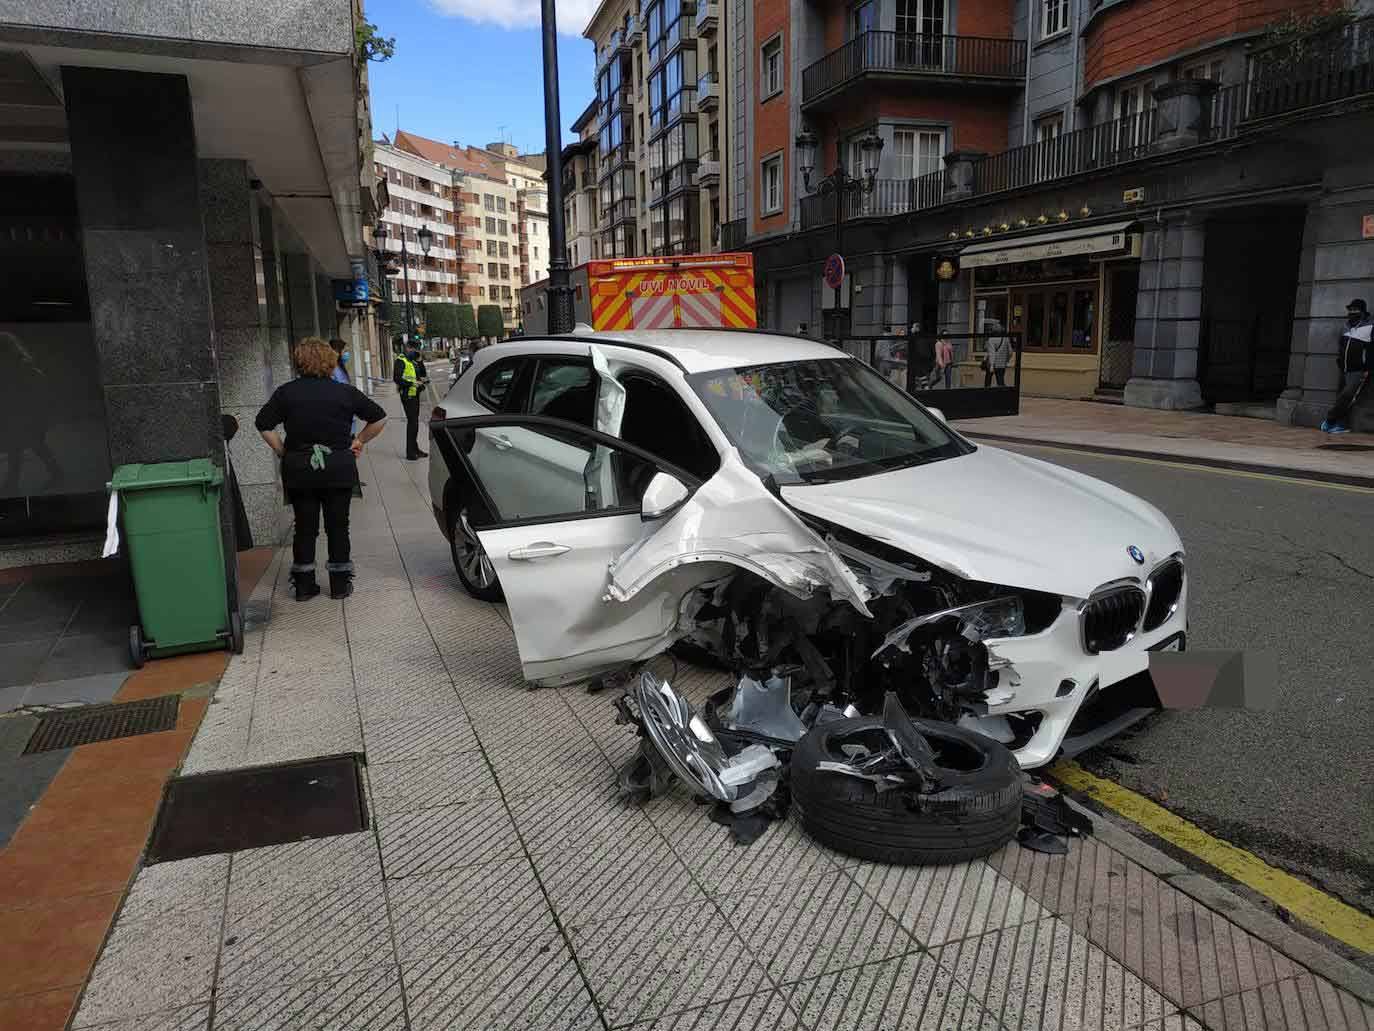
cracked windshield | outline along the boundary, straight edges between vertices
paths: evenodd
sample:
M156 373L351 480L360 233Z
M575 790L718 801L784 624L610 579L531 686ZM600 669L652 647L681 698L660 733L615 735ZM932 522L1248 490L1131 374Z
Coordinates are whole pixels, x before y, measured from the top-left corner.
M1374 1031L1374 0L0 0L0 1031Z

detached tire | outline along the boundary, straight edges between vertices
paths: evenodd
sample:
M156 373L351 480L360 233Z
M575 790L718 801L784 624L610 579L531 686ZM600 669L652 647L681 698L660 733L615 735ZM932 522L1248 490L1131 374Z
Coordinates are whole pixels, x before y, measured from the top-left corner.
M887 739L882 719L865 717L833 721L813 728L798 743L792 757L790 777L794 813L805 830L819 842L842 853L877 862L906 865L953 864L991 854L1015 836L1020 823L1022 789L1020 768L1013 754L997 741L950 724L913 720L934 751L943 786L933 793L897 788L879 793L872 782L816 768L822 761L847 761L844 743L866 744L872 751L881 748Z

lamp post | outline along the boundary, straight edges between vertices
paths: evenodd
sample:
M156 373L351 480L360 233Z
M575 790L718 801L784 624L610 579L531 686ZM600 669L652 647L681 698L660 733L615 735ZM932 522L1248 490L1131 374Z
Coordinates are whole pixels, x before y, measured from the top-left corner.
M417 239L420 245L423 257L427 258L433 242L433 233L428 229L427 224L423 224L417 232ZM415 322L407 275L407 327L412 335L414 332ZM404 253L404 238L403 240L403 255Z
M376 246L375 251L383 286L383 300L387 303L388 318L392 318L393 292L391 286L391 278L387 271L390 256L385 246L390 234L385 222L379 221L373 229L373 238ZM392 342L389 332L385 340L385 347L383 354L390 355Z
M863 196L873 192L884 142L875 132L870 132L859 140L863 174L858 177L852 175L845 169L842 140L836 132L836 165L833 171L815 184L814 191L822 196L833 194L835 198L835 214L836 230L835 253L843 257L843 231L845 219L845 201L848 196ZM801 171L805 187L811 191L819 143L815 133L804 131L796 137L795 144L798 166ZM838 340L842 335L839 324L841 308L840 289L836 287L831 321L834 337Z
M548 333L553 334L571 333L574 328L573 292L570 283L566 247L562 187L561 124L558 72L556 0L541 0L541 28L545 117L545 131L549 218Z

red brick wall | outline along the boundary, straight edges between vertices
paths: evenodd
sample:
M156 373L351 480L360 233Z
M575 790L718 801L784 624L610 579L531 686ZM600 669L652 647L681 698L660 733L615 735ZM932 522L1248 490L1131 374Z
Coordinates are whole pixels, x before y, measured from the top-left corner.
M1008 149L1009 110L1005 103L970 97L948 96L924 96L914 92L907 96L887 95L858 104L848 110L841 125L841 137L848 136L853 129L871 125L880 120L906 119L942 123L950 126L949 149L972 149L994 154ZM826 128L821 135L822 142L817 162L822 171L828 172L834 164L835 136Z
M751 173L754 181L751 223L753 233L786 229L790 208L791 179L790 174L792 148L789 141L790 79L788 7L787 0L755 0L754 15L754 38L751 59L753 67L755 107L753 131L754 167ZM760 100L763 89L761 63L761 46L781 29L781 36L783 92L765 101ZM782 153L782 184L783 204L781 213L764 217L760 215L764 202L761 161L779 149Z
M1174 55L1235 34L1257 30L1282 17L1289 9L1304 9L1319 6L1312 0L1145 0L1137 0L1101 11L1083 38L1086 87L1168 59Z
M954 28L958 35L995 38L1007 38L1011 36L1013 11L1011 0L961 0L958 6L957 23Z

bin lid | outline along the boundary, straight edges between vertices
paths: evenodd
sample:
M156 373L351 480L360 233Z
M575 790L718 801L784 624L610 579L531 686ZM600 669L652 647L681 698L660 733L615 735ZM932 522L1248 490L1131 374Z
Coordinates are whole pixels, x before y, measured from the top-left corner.
M218 486L223 483L223 473L207 457L182 461L144 464L140 463L123 465L116 468L108 485L111 490L125 492L172 486L186 486L199 485Z

